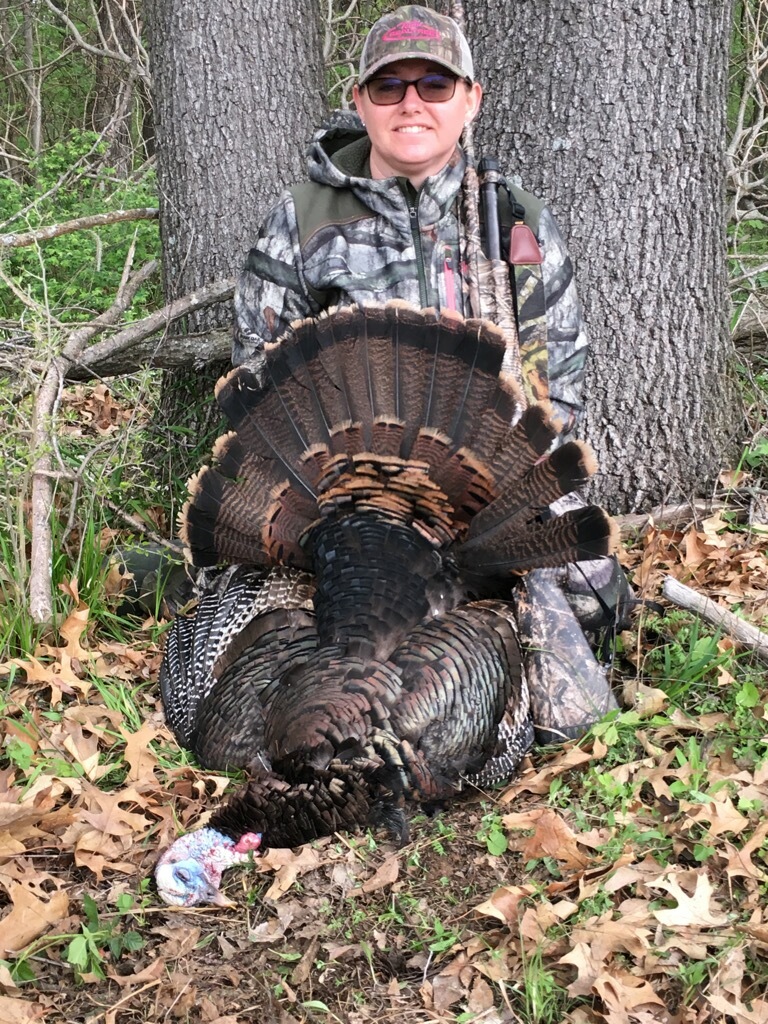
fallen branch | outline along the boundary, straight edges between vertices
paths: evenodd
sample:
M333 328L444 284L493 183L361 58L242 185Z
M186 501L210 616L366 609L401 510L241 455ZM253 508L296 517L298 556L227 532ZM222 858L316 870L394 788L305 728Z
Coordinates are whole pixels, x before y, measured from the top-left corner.
M149 339L168 328L170 324L195 311L218 302L228 301L234 295L234 279L222 279L204 286L189 294L171 302L162 309L124 328L113 335L85 349L81 347L72 357L67 359L66 378L70 380L82 380L131 372L146 364L166 368L184 365L192 365L229 358L231 350L231 332L225 329L218 329L199 335L164 336L160 341Z
M154 219L158 218L159 212L157 208L137 208L137 209L113 211L109 213L91 215L21 233L0 234L0 246L11 248L26 246L80 230L87 230L92 228L121 222Z
M692 523L709 516L726 507L726 502L715 499L686 501L681 504L658 506L646 513L618 515L614 517L620 528L622 537L626 539L634 530L644 534L646 529L652 526L662 529L687 527Z
M752 650L763 661L768 662L768 634L716 604L715 602L671 577L666 577L663 586L663 595L673 603L687 610L695 613L708 622L721 628L740 644Z

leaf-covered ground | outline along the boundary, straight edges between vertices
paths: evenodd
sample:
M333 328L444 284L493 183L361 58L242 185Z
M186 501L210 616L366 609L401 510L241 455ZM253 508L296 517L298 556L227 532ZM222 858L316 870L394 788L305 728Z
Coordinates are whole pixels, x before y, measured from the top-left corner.
M250 1022L501 1022L595 1024L758 1024L768 1020L768 688L765 667L677 610L641 611L619 642L613 680L626 708L577 745L535 751L512 786L494 793L469 793L437 818L414 820L411 844L398 851L376 836L340 836L297 851L273 851L249 869L231 871L226 888L236 910L173 910L159 904L149 880L157 854L183 829L194 827L223 796L231 779L199 771L176 746L164 725L156 684L161 642L156 624L147 621L121 640L110 638L72 582L67 590L71 611L56 636L1 665L0 859L0 1022L123 1024L172 1021L235 1024ZM646 599L658 601L662 576L674 575L763 625L768 614L765 533L747 531L720 512L699 523L667 529L651 524L629 544L625 562Z

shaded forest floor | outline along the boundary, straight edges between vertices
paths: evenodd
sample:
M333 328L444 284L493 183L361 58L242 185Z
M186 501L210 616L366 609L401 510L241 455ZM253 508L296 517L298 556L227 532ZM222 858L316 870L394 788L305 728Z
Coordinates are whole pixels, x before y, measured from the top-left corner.
M617 638L612 678L625 710L596 727L582 743L534 751L512 785L495 793L469 793L436 818L414 820L410 845L398 851L376 836L340 836L297 851L273 851L251 868L229 872L226 888L234 910L176 910L160 905L149 880L158 852L215 805L231 780L196 769L178 749L164 725L156 685L163 629L149 619L122 635L106 628L70 583L70 613L56 635L0 665L2 759L0 768L0 1022L12 1024L180 1022L222 1024L318 1021L570 1024L755 1024L768 1020L768 674L766 666L676 609L638 610L631 629ZM643 597L658 602L662 577L674 575L763 627L768 617L766 535L742 526L737 513L721 512L667 529L651 523L626 543L625 563Z

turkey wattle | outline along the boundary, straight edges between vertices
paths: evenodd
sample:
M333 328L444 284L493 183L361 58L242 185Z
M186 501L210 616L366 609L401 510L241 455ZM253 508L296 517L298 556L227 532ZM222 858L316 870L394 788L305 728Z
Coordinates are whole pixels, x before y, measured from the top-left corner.
M404 837L406 803L432 804L452 797L467 779L484 785L510 775L531 743L532 732L513 607L497 597L509 591L510 575L610 553L616 530L602 509L587 506L554 519L540 515L552 501L584 484L595 460L583 443L570 442L547 454L558 431L545 402L526 409L520 388L502 369L505 341L489 323L392 303L380 308L348 308L296 325L255 363L237 368L217 386L217 398L233 429L214 448L215 468L206 467L192 480L181 531L194 563L201 566L235 563L208 582L193 617L177 619L169 635L160 681L166 714L177 737L207 768L247 768L249 784L211 817L210 827L178 839L159 861L156 877L162 899L180 905L219 900L220 871L260 846L295 846L316 837L379 822Z

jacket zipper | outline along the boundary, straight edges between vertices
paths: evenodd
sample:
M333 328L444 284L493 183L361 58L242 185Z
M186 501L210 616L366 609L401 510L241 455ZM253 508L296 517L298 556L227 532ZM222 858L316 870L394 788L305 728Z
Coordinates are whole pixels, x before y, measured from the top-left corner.
M416 260L419 283L420 299L422 308L426 308L429 304L428 300L426 278L422 245L420 233L417 206L409 204L408 211L409 209L410 224L416 256Z

